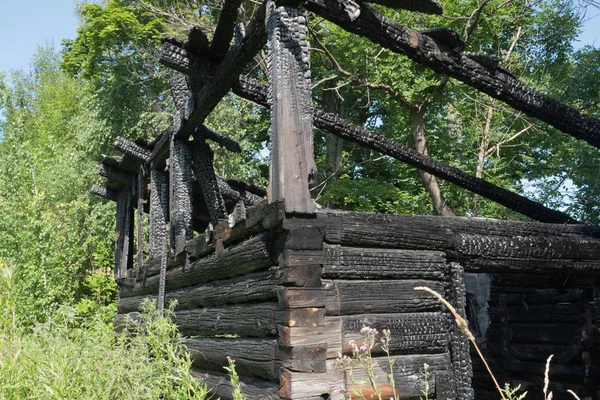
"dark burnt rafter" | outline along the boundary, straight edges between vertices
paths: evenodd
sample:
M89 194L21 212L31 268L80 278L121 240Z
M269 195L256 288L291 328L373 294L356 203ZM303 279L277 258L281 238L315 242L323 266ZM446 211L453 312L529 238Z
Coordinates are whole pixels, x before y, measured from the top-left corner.
M426 156L419 154L411 148L394 142L362 127L355 125L332 114L315 110L313 121L315 126L340 137L391 156L414 167L423 170L507 207L528 217L541 222L574 223L578 222L565 214L548 208L527 198L465 173L457 168L448 165ZM268 86L241 74L237 83L233 88L233 93L268 108Z
M570 107L533 90L499 68L492 69L483 66L467 56L455 52L425 35L403 26L379 13L374 7L366 3L355 3L350 0L308 0L302 3L303 7L351 32L367 38L372 41L399 54L406 55L414 61L427 67L438 73L452 77L478 90L502 101L516 109L551 125L565 133L586 141L596 147L600 147L600 120L585 115Z
M225 0L220 13L218 23L210 46L209 53L214 57L224 56L228 51L230 42L233 37L234 27L238 15L238 11L241 4L241 0Z

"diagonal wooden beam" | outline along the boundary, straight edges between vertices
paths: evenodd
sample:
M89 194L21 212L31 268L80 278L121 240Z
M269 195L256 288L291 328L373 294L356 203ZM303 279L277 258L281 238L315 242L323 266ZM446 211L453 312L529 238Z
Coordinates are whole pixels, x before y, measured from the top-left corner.
M456 79L474 88L506 103L514 108L551 125L565 133L586 141L593 146L600 148L600 120L583 114L573 108L552 99L530 88L501 69L486 67L469 58L437 44L433 39L409 28L402 26L378 12L374 7L366 3L360 3L358 9L348 9L349 0L308 0L302 3L306 9L336 24L347 31L365 37L374 42L399 54L405 55L414 61L439 73Z
M411 11L415 11L423 13L441 15L443 11L442 6L440 3L434 0L371 0L370 3L382 5L391 8L398 9L402 9Z
M241 0L225 0L220 14L218 22L209 51L213 57L217 57L224 56L228 52L230 43L233 37L234 27L237 20L238 12L241 2Z
M576 220L561 212L550 209L525 197L502 188L489 182L466 173L459 169L418 153L410 147L396 143L374 132L353 124L340 118L334 114L315 110L313 124L317 127L333 134L341 138L390 156L400 161L429 173L488 199L496 202L537 221L559 223L579 223ZM268 106L267 98L268 94L268 87L253 79L246 77L241 77L238 85L234 87L234 93L264 106Z
M428 172L435 176L449 181L457 185L503 205L512 210L538 221L549 222L561 222L578 223L565 214L550 209L523 196L510 192L482 179L476 178L458 169L447 165L434 159L419 154L411 148L400 144L394 144L397 159L410 165ZM265 107L269 107L268 98L268 86L254 79L241 74L238 80L233 87L233 92L238 95ZM352 132L360 132L365 129L340 119L332 114L316 111L312 123L317 127L338 136L340 130L344 130L350 141L352 136L362 136L358 134L352 135ZM192 74L197 74L203 79L210 79L210 74L198 74L199 69L189 65L180 72ZM208 63L200 67L205 71L210 71L211 67ZM378 135L372 131L371 135Z

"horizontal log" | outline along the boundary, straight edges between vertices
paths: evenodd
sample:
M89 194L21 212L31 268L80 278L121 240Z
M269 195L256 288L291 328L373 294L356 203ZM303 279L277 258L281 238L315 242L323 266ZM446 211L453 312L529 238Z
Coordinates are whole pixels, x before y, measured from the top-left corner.
M526 272L533 272L538 271L542 273L552 271L560 273L574 273L578 274L596 271L600 271L600 260L586 260L576 261L565 259L551 259L551 260L535 258L523 259L516 259L508 257L497 257L493 258L481 257L470 258L459 255L457 259L464 268L466 272L481 273L503 273Z
M444 287L440 282L420 280L394 281L324 281L324 287L320 289L304 288L281 288L278 292L279 299L285 308L321 307L325 307L328 315L343 315L367 313L388 313L435 311L440 310L440 303L430 295L422 291L415 292L413 287L422 286L427 286L439 293L443 293Z
M282 222L284 215L283 206L282 202L274 202L269 204L265 201L246 209L247 216L245 220L232 227L230 226L228 221L223 221L216 225L214 229L216 238L222 240L224 244L238 241L249 237L256 233L272 229Z
M243 304L218 307L199 308L175 311L174 319L180 332L187 336L212 336L229 334L244 337L263 337L272 336L277 333L277 326L284 323L285 319L284 313L280 311L277 303L265 303Z
M165 305L174 300L178 301L175 309L189 309L193 308L267 300L276 298L279 284L282 279L281 273L275 270L253 273L227 280L214 281L201 285L169 291L165 295ZM136 311L144 298L156 299L156 295L140 296L119 298L118 311L124 313ZM312 307L310 304L298 308Z
M507 307L502 313L512 322L578 322L583 323L584 315L583 303L573 303L571 304L560 304L522 305ZM501 316L499 309L495 306L489 308L489 315L492 320L498 320Z
M359 247L394 248L437 250L443 251L450 248L452 238L457 234L464 233L475 235L493 235L505 237L522 236L546 236L559 239L561 237L579 237L583 240L592 240L600 237L600 229L595 226L538 223L507 221L483 218L426 216L412 215L392 215L326 210L319 212L318 216L320 221L314 224L321 227L325 233L325 239L328 243Z
M578 324L564 324L530 323L509 323L508 327L510 331L510 337L511 343L549 343L547 342L573 344L581 341L581 326ZM489 340L501 340L503 329L500 323L492 323L489 328L486 337Z
M328 362L326 373L309 373L295 372L282 368L280 376L280 395L282 399L308 399L313 400L328 398L334 400L339 400L343 399L342 395L337 389L343 385L344 381L344 377L342 371L333 370L332 362Z
M518 287L494 287L488 302L491 305L498 305L501 301L509 306L515 306L522 305L526 306L538 304L554 304L580 302L583 296L583 289L535 289L516 286Z
M265 400L279 400L279 384L275 382L267 380L240 376L240 387L243 395L250 400L258 399ZM211 390L211 394L214 394L215 398L219 398L222 400L234 400L233 393L233 388L229 377L227 374L214 371L207 372L197 368L192 368L192 376L200 381L205 382Z
M341 341L342 323L341 317L325 317L322 323L317 326L278 326L278 339L279 345L284 347L307 346L316 346L322 344L326 344L326 357L329 359L337 358L339 353L343 350Z
M509 354L511 358L515 358L519 360L544 362L550 355L554 355L552 360L552 364L567 364L575 358L581 358L582 347L580 343L572 344L558 344L536 343L518 344L520 343L511 343L508 349L504 350L502 345L497 342L487 342L485 346L488 354L498 359L502 358L504 354Z
M93 185L91 189L90 188L90 193L91 193L106 199L112 201L116 202L118 199L118 192L115 190L102 186L97 185Z
M516 235L511 237L492 235L482 235L466 233L459 233L452 236L450 245L452 249L467 257L477 257L483 255L487 258L497 257L519 259L533 259L554 260L558 259L579 260L589 260L600 259L598 248L600 241L590 238L582 238L547 236L524 236Z
M366 3L360 3L350 17L346 1L340 0L308 0L302 4L308 10L336 24L351 33L355 33L397 53L405 55L414 61L436 72L456 79L531 116L539 119L574 137L584 140L596 147L600 147L600 121L531 89L515 78L498 68L493 69L483 66L466 56L452 51L439 45L434 39L401 25L379 13L374 7Z
M184 340L194 365L195 366L204 370L212 370L223 371L223 367L228 365L227 357L234 358L236 365L236 370L239 375L254 376L271 380L278 380L280 362L277 355L278 347L276 339L231 339L209 338L189 338Z
M186 243L186 251L188 256L192 259L196 259L201 257L207 254L214 252L214 244L208 242L205 234L200 234L191 240Z
M116 149L126 154L139 160L144 163L149 163L152 152L151 150L133 141L118 136L113 144Z
M186 286L232 277L266 269L276 264L276 258L273 254L271 233L262 233L249 240L227 248L220 254L213 253L188 265L183 265L167 271L166 280L166 289L169 291ZM155 275L147 278L145 282L139 282L130 290L124 289L119 293L122 298L158 292L159 277Z
M443 280L446 269L446 260L444 252L389 249L368 249L326 244L324 248L323 273L322 278L345 279L416 279Z
M593 286L593 274L569 274L547 273L545 274L539 273L521 273L497 274L493 275L493 285L500 287L516 287L520 286L530 288L584 288Z
M114 187L128 187L132 185L134 181L133 175L131 175L117 168L117 167L105 164L101 164L97 174L107 179L112 185L117 185Z

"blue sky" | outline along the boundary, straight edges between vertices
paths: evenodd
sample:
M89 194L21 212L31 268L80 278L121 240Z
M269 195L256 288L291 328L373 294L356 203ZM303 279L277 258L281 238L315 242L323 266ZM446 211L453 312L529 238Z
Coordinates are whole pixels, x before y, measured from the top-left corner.
M62 39L76 37L77 19L75 12L76 0L0 0L0 71L5 71L21 69L28 69L29 62L39 46L51 44L59 48ZM596 43L596 47L600 47L600 10L589 6L587 14L587 21L577 46Z

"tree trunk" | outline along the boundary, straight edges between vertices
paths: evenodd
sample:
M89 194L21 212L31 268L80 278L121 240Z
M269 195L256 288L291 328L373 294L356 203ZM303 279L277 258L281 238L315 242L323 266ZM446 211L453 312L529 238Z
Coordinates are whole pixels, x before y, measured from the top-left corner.
M483 166L485 158L488 148L490 140L491 134L491 123L493 115L495 99L491 99L488 108L487 114L486 121L480 146L477 159L477 166L475 176L481 179L483 174ZM478 200L479 196L476 194L474 194L473 201L473 216L477 216L477 212Z
M341 170L342 158L342 153L344 140L330 133L326 133L326 158L328 166L328 175L324 178L328 181L327 184L331 184L335 182L339 176ZM324 103L324 107L327 112L335 113L342 118L346 118L345 105L344 100L336 98L336 93L333 91L324 91L323 95Z
M419 102L411 110L412 127L415 149L419 154L427 156L428 154L425 135L425 116L427 108L427 102ZM442 216L454 216L456 215L453 209L446 204L436 179L433 175L419 169L419 173L421 180L431 199L436 213Z

